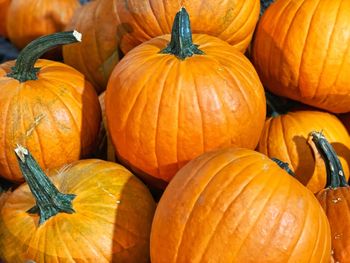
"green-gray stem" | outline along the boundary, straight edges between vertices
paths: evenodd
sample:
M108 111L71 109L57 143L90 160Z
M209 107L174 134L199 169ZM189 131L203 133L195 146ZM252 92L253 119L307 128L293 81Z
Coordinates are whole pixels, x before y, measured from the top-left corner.
M175 55L179 59L183 60L196 54L201 55L205 53L197 47L199 46L195 44L194 45L192 39L192 35L189 16L185 8L182 7L180 11L176 15L173 24L171 36L171 40L167 47L159 52L165 54L171 54Z
M289 166L289 164L280 160L276 158L271 158L271 160L272 160L277 164L284 170L289 174L293 176L295 176L295 174Z
M65 194L61 193L49 179L45 174L38 164L27 149L19 145L15 150L20 169L36 201L36 206L35 206L27 211L29 213L35 213L40 215L39 225L43 223L50 218L61 212L66 213L73 213L75 212L72 206L72 200L77 196L73 194Z
M344 187L348 186L341 163L334 149L321 132L316 132L312 131L310 135L319 153L325 162L327 174L327 187L332 188Z
M20 53L17 58L16 63L11 72L6 76L16 79L21 82L25 82L29 80L36 80L40 68L35 68L34 66L39 57L48 51L52 49L62 45L69 44L81 41L81 34L76 31L70 31L66 32L61 32L48 35L40 37L28 44Z

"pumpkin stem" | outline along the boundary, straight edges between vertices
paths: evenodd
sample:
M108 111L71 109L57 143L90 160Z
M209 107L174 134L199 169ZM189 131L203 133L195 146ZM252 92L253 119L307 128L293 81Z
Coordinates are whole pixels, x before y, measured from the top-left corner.
M273 161L277 164L289 174L293 176L295 176L295 174L289 166L290 165L286 162L284 162L280 160L277 158L271 158L272 162Z
M314 131L309 134L319 153L324 160L326 168L327 174L327 186L325 187L332 188L344 187L348 186L341 163L334 149L331 144L330 144L322 133L323 132L316 132Z
M171 54L175 55L179 59L183 60L196 54L201 55L205 53L202 50L198 49L198 45L193 44L192 37L189 15L184 7L182 7L175 17L173 24L171 36L171 40L167 47L159 52L165 54Z
M51 217L61 212L66 213L73 213L75 212L72 206L72 200L77 196L73 194L64 194L59 191L49 179L43 171L27 149L22 146L18 145L15 151L19 166L24 177L36 201L36 205L32 208L26 212L31 213L39 214L40 218L39 225L43 223Z
M20 53L17 58L15 66L11 68L13 70L6 76L16 79L20 82L25 82L29 80L37 80L37 74L41 68L34 67L34 66L39 57L48 51L58 46L69 44L77 42L81 42L81 33L74 31L69 31L67 32L61 32L48 35L40 37L28 44Z

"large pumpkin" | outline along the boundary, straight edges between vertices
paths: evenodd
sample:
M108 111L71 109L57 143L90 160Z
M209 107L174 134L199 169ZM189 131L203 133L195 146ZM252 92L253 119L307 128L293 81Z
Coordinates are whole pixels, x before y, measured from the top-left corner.
M268 263L292 262L305 263L328 263L331 256L331 240L329 224L321 207L314 195L296 180L263 154L251 150L235 148L229 148L205 154L190 162L178 172L165 191L157 207L151 231L151 263L196 263L207 262Z
M64 59L66 63L75 67L84 73L94 85L98 84L98 91L104 90L113 67L118 61L120 56L118 52L119 46L124 53L144 42L158 36L170 33L174 14L184 5L191 15L193 29L195 33L203 33L219 37L233 45L239 50L243 52L249 44L259 16L260 0L193 0L189 1L185 0L129 0L125 1L117 0L101 0L96 3L92 3L74 16L71 29L75 28L88 37L82 46L68 46L64 48Z
M49 49L58 45L76 42L78 33L64 32L40 38L30 44L22 51L17 60L0 65L0 171L0 175L10 180L23 181L23 178L18 168L16 158L13 154L13 148L19 143L25 145L36 155L41 166L46 169L60 166L78 159L88 154L93 150L101 120L101 112L97 95L94 89L85 79L83 75L74 69L62 63L46 60L36 60L40 55Z
M78 161L59 171L50 171L54 184L49 180L37 164L27 149L18 146L16 150L21 169L28 184L24 184L8 196L0 212L0 258L6 262L22 263L32 259L37 263L70 262L125 262L136 263L149 262L149 237L155 204L149 190L134 176L126 169L118 164L94 159Z
M328 178L327 187L319 192L316 196L327 215L330 224L332 237L332 243L333 255L335 262L350 263L350 188L346 181L345 175L340 162L334 150L322 133L313 132L311 135L314 143L320 154L316 161L321 162L326 166L327 178Z
M74 12L80 5L79 0L49 0L51 1L43 0L12 0L8 10L7 23L7 28L8 36L11 41L17 48L21 49L35 39L41 36L63 31L72 17Z
M211 36L202 34L193 35L193 44L187 11L183 8L176 16L170 43L169 36L163 36L151 40L130 51L115 68L111 76L106 93L106 113L108 130L117 153L121 160L153 184L163 187L184 164L204 152L231 145L254 149L258 142L264 122L266 109L263 88L253 67L245 57L227 42Z
M6 24L7 12L10 2L10 0L0 0L0 36L5 36L7 35L6 28Z
M330 113L313 110L296 110L283 114L275 115L267 119L258 146L258 151L271 157L275 157L290 164L291 168L295 173L297 179L315 193L321 190L325 187L327 180L326 175L323 170L316 169L316 165L313 150L308 141L308 136L311 131L315 130L323 132L335 149L339 156L345 171L348 177L350 170L350 138L347 131L344 126L338 118Z
M337 113L350 112L350 55L349 51L350 45L350 2L345 0L282 0L271 4L262 17L257 28L253 49L253 60L264 85L275 94L291 98L313 106Z

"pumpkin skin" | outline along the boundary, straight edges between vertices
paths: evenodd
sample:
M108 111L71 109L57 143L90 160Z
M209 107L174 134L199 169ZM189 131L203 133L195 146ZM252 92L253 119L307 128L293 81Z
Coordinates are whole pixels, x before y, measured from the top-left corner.
M350 2L342 0L331 1L327 0L285 0L272 3L262 17L257 28L253 48L253 58L254 64L264 85L272 92L278 95L283 96L323 109L336 113L350 112L350 58L348 50L350 45Z
M119 40L120 28L118 27L119 21L115 11L115 1L109 0L99 0L90 2L82 6L74 15L68 27L71 30L75 29L82 33L84 37L82 43L69 45L63 47L63 57L65 63L77 69L85 75L87 79L91 82L99 94L103 92L106 88L109 77L115 65L119 60L120 56L118 48L119 44Z
M270 157L275 157L290 164L291 169L295 172L296 177L301 183L309 188L312 192L316 193L325 188L327 180L326 173L322 170L315 169L315 159L313 151L308 142L308 136L310 132L314 130L323 132L335 149L338 154L346 175L349 176L350 170L350 138L345 128L339 119L332 114L315 110L292 111L275 117L269 117L266 121L258 146L258 151Z
M10 2L10 0L0 0L0 36L7 36L6 27L6 22L7 12Z
M191 16L193 33L203 33L219 37L233 45L244 53L251 40L259 15L260 1L256 0L197 0L193 1L163 0L129 0L125 1L113 0L101 0L91 4L75 14L72 24L68 29L77 29L85 35L82 45L72 45L63 47L64 61L84 73L97 89L99 93L106 89L108 79L114 67L120 59L119 47L125 54L140 44L155 37L170 33L174 14L179 10L181 6L185 6Z
M125 1L116 1L116 6L121 25L125 25L125 32L122 36L120 45L123 52L127 53L133 48L146 41L154 37L170 33L174 14L184 5L191 17L191 22L193 33L208 34L219 38L229 43L242 52L246 50L250 42L257 22L259 17L260 5L260 1L256 0L230 0L226 1L214 0L195 0L190 1L184 0L180 1L176 0L143 0L139 1L131 0Z
M0 234L0 256L5 262L22 263L29 259L33 260L38 263L69 262L148 262L149 254L149 238L152 219L155 208L155 204L149 191L142 183L125 168L117 164L94 159L82 160L74 163L59 172L52 170L49 175L59 190L78 195L73 201L74 214L60 213L52 217L38 227L39 216L35 214L28 214L27 210L35 205L35 200L32 195L27 184L23 184L9 196L0 213L1 218L0 223L1 227Z
M157 207L152 225L151 236L151 263L210 262L266 262L275 263L283 262L328 263L331 256L331 240L329 224L321 207L313 194L266 156L262 154L251 150L235 148L230 148L204 154L189 163L178 172L165 191Z
M217 38L208 35L198 34L193 36L193 40L205 54L192 56L182 60L172 55L159 53L169 42L169 36L158 37L142 44L131 51L118 63L111 75L106 92L106 109L107 125L112 142L121 161L143 177L152 186L164 188L178 170L186 163L204 152L223 147L231 146L244 147L254 149L258 142L264 123L266 111L264 91L257 75L251 63L238 51L227 43Z
M21 83L16 79L6 76L14 65L13 61L0 65L0 149L0 175L9 180L21 182L23 178L18 168L17 161L13 153L13 149L18 143L26 145L37 158L40 165L44 169L58 167L77 160L93 151L98 134L101 121L101 111L97 95L93 87L85 79L83 75L74 69L62 63L39 59L34 66L41 68L37 80L32 80Z
M72 17L74 12L80 5L79 0L37 0L33 1L23 0L12 0L8 10L7 27L8 36L10 40L17 48L22 49L33 40L41 36L63 31Z

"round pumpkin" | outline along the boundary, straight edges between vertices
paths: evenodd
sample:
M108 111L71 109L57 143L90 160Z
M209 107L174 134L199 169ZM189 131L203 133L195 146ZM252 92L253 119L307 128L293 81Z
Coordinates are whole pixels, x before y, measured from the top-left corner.
M208 35L200 34L193 35L193 44L187 11L183 7L176 16L170 43L168 35L156 38L142 44L129 52L115 68L109 81L106 94L106 106L107 127L117 154L122 162L130 167L154 187L164 187L184 164L204 152L231 145L254 149L258 142L264 122L266 109L264 92L259 79L252 65L241 53L224 41Z
M108 79L113 69L120 57L120 48L125 54L133 48L146 41L158 36L170 33L174 14L184 5L191 15L193 29L195 33L203 33L216 36L228 42L242 52L246 49L250 42L259 16L260 0L190 0L141 0L135 1L101 0L91 4L75 14L70 29L76 29L82 32L85 37L83 45L69 46L64 47L64 61L84 73L97 89L99 93L106 89Z
M6 25L7 11L11 0L0 0L0 36L5 36L6 38L7 34L6 29Z
M303 184L309 188L312 192L317 193L326 186L327 178L324 170L316 169L315 159L312 147L308 144L308 136L311 131L315 130L323 132L335 149L339 156L345 171L348 177L350 170L350 138L344 126L338 118L330 113L313 110L296 110L281 114L275 115L267 119L258 145L258 151L270 157L275 157L285 162L289 163L291 168L295 173L296 178Z
M27 183L20 186L8 197L0 212L0 258L6 262L25 262L32 259L37 263L68 262L125 262L136 263L149 262L149 238L152 220L155 208L155 203L148 189L134 176L125 168L117 164L96 159L82 160L71 164L58 171L52 170L50 174L53 184L43 172L26 148L18 147L16 151L20 165Z
M264 85L272 92L278 95L283 96L323 109L336 113L350 112L350 56L348 51L350 44L350 2L342 0L282 0L271 4L262 17L257 28L253 48L253 58L254 64Z
M35 39L41 36L63 31L72 17L74 12L80 5L79 0L49 0L51 1L43 0L12 0L8 10L7 27L8 36L11 41L17 48L21 49Z
M40 164L44 169L57 167L76 160L91 153L94 149L101 121L101 111L97 95L93 87L87 82L82 74L74 69L62 63L46 60L36 60L44 52L58 45L76 42L79 36L78 32L64 32L40 38L28 45L20 54L17 60L0 65L0 175L12 181L24 181L18 167L16 158L13 154L13 148L19 143L29 148L37 157Z
M320 204L312 193L265 155L251 150L235 148L228 148L204 154L190 162L178 172L165 191L157 207L152 225L151 236L151 263L210 262L276 262L328 263L331 256L331 240L329 224Z
M339 262L346 263L350 262L350 209L349 211L350 203L350 188L346 181L344 171L335 151L322 133L314 132L311 132L312 140L320 154L316 161L321 163L326 166L326 169L328 181L326 188L320 191L316 196L327 215L330 225L332 237L332 247L334 262Z

